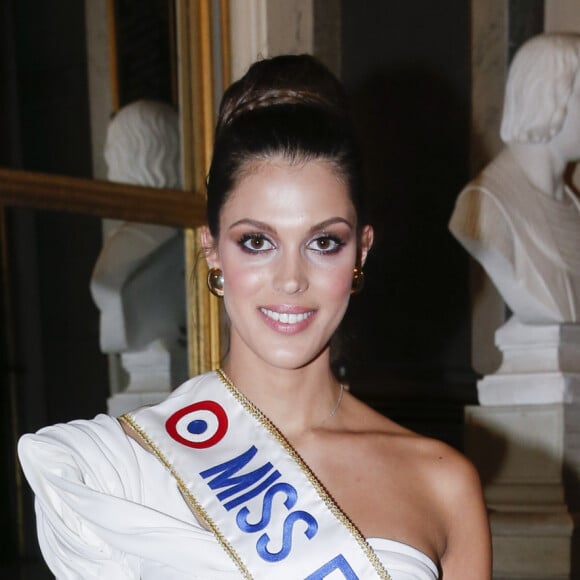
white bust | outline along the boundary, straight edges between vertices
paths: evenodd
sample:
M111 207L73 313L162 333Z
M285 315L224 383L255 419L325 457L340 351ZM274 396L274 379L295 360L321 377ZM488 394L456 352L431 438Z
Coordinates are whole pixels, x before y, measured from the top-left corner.
M459 195L449 226L452 233L485 269L516 318L522 323L535 325L580 322L580 201L566 181L570 165L580 160L580 34L542 34L531 39L520 48L510 68L506 88L501 134L506 147Z
M103 352L111 353L141 350L155 340L175 342L183 332L185 318L184 300L183 250L178 228L121 221L107 235L93 272L90 286L93 297L101 313L100 343ZM113 181L147 186L176 188L180 186L180 146L178 116L173 108L163 103L141 100L130 104L120 110L111 121L108 127L105 151L109 179Z

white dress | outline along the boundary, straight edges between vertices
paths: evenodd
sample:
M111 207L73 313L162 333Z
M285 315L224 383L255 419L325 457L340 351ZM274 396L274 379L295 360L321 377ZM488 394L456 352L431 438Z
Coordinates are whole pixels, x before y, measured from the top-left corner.
M100 415L91 421L82 420L48 427L35 434L24 435L19 442L19 455L24 472L36 496L37 527L41 550L51 570L59 580L237 580L241 575L212 534L200 526L182 498L173 478L157 459L125 434L117 420L107 415ZM386 539L369 539L370 543L394 580L437 580L437 567L425 554L410 546Z

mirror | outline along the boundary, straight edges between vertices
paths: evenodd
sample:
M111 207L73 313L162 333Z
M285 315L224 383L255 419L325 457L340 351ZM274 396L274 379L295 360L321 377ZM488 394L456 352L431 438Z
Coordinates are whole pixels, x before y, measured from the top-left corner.
M60 393L73 393L63 404L57 401L61 415L46 414L48 404L42 386L35 381L42 369L22 368L22 348L35 349L32 333L15 314L33 317L38 314L26 298L39 278L32 269L19 278L31 262L15 262L11 246L19 237L24 252L34 253L25 223L38 222L54 235L46 248L53 265L64 248L74 256L86 234L94 240L100 232L100 217L165 225L184 229L186 263L189 369L195 375L219 364L220 350L218 301L206 290L204 261L195 259L199 254L196 228L203 223L205 214L204 183L210 158L213 133L215 95L228 80L223 71L228 69L226 40L227 2L214 0L149 0L142 2L111 0L107 3L85 2L85 6L75 0L66 0L57 6L48 1L34 3L34 18L28 18L27 3L9 2L2 30L6 41L0 53L3 65L17 63L35 82L25 99L9 84L3 88L2 101L12 103L14 109L0 111L0 122L8 138L0 149L0 232L2 248L3 344L5 355L5 386L0 410L3 420L2 462L10 476L2 479L2 512L9 523L7 539L0 551L0 576L18 577L21 572L35 578L48 577L37 551L31 500L20 476L14 446L20 433L38 428L41 424L83 416L78 408L94 408L93 396L106 397L108 386L79 385L74 372L64 373L66 361L51 357L60 350L64 357L77 355L57 346L53 333L46 336L50 359L43 361L59 371L54 376L67 383L59 386ZM74 161L81 148L72 136L78 119L69 116L64 124L56 113L77 113L94 134L103 133L106 122L95 124L95 118L68 83L72 66L42 70L50 53L57 64L73 60L71 45L84 45L81 23L95 15L91 11L103 9L112 31L131 7L147 12L146 5L164 13L169 41L169 74L164 74L166 95L138 95L171 99L179 109L182 138L182 189L151 188L86 178L91 173L86 155L80 165ZM113 96L103 118L125 101L138 97L132 87L140 83L128 83L122 59L116 51L125 28L119 26L115 41L111 41L112 55L89 55L89 65L108 65L118 71L117 82L110 83ZM77 290L63 290L56 269L46 268L40 273L59 300L46 305L53 329L68 322L58 316L58 303L70 303ZM78 294L87 294L90 272L99 246L93 246L84 253L82 268L72 260L72 283L84 286ZM41 28L62 19L68 35L41 36ZM107 373L88 364L85 369L99 385ZM95 342L95 311L85 330ZM21 226L16 234L6 227L17 222ZM85 365L80 358L74 361L77 370ZM23 388L23 373L28 373L28 386ZM15 287L16 279L25 280L25 286ZM130 73L142 81L138 68ZM17 138L27 133L26 144ZM79 67L87 67L87 60L81 60ZM85 339L78 338L80 350ZM91 389L90 397L82 389Z

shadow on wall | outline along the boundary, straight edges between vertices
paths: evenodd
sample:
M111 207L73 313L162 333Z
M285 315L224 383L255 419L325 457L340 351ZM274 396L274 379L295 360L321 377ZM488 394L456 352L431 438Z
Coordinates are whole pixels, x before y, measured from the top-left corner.
M376 377L390 377L393 384L409 380L453 387L454 383L465 389L458 398L469 401L474 399L475 376L471 370L470 351L468 268L468 257L448 232L447 225L456 197L468 179L469 153L469 109L446 80L427 69L408 68L386 71L369 79L351 91L353 111L363 150L368 194L367 205L370 222L375 226L376 240L365 269L367 284L363 294L353 300L344 325L345 350L353 355L345 362L349 377L358 384L376 382Z

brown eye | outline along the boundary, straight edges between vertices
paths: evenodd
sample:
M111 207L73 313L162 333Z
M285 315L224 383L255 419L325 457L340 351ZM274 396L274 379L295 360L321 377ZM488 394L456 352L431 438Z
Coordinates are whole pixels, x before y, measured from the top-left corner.
M244 251L251 253L259 253L267 251L274 249L274 244L270 241L264 236L260 234L248 234L243 236L238 242Z
M344 244L342 240L334 236L327 235L323 235L317 238L316 238L310 242L308 247L313 250L319 253L324 254L333 254L339 251Z

